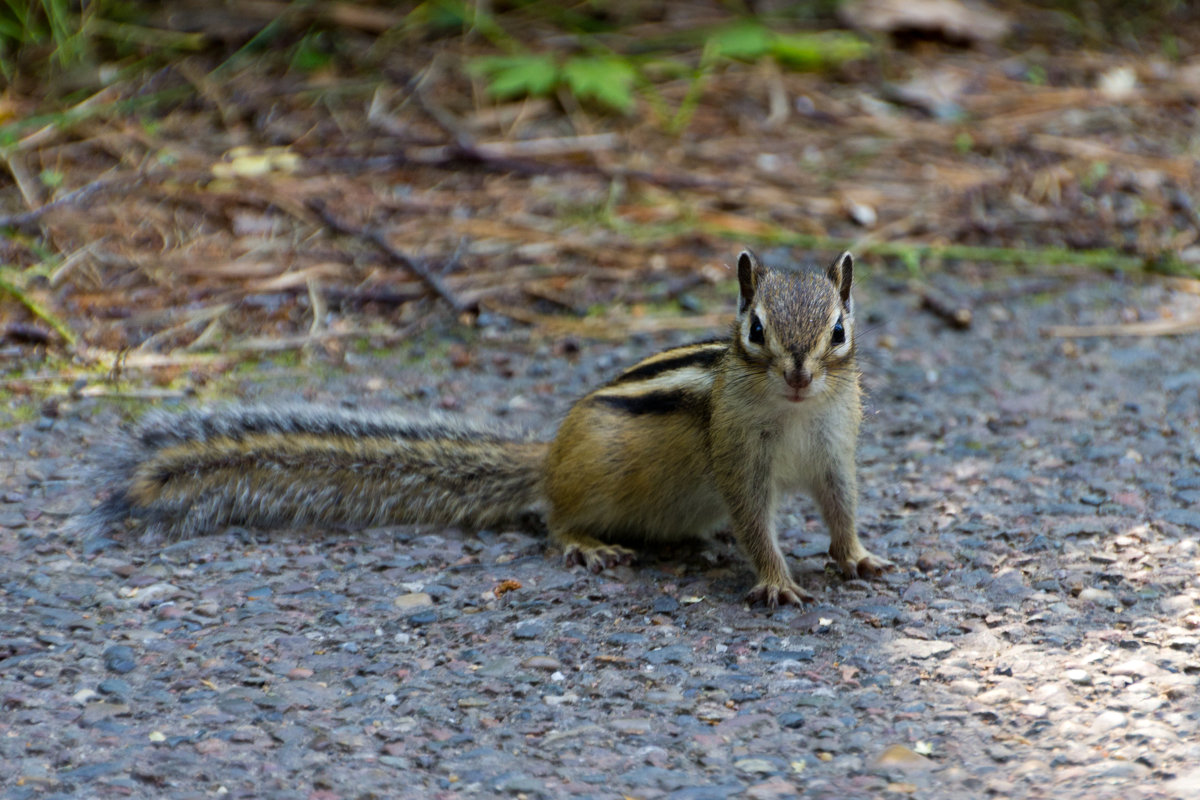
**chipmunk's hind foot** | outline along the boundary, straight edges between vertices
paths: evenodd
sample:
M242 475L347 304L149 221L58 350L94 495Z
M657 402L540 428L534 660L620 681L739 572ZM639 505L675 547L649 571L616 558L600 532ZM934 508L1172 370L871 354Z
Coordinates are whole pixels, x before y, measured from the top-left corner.
M635 551L622 546L603 542L590 536L578 534L559 534L554 537L563 546L565 563L569 566L580 565L594 573L598 573L608 568L631 563L636 555Z

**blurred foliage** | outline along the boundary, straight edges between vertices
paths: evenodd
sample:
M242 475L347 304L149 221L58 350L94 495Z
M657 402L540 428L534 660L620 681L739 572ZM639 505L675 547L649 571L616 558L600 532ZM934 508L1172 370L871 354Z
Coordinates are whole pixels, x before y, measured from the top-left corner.
M93 87L102 83L100 63L115 65L131 60L135 62L148 56L198 50L205 46L206 38L202 33L190 33L147 27L144 19L160 4L134 2L130 0L89 0L83 3L64 0L0 0L0 74L12 83L20 74L42 84L44 90L77 88L76 84ZM61 85L49 79L68 75L72 78ZM116 69L108 71L109 77L115 76Z
M782 33L768 28L759 20L747 19L721 28L710 34L708 41L718 55L737 60L754 61L767 57L775 58L781 65L795 70L808 71L831 67L866 57L870 51L870 44L853 34L836 31L813 33Z
M76 63L87 55L89 41L84 13L66 0L3 0L0 4L0 65L6 78L11 78L17 63L22 57L50 56L60 67ZM88 15L102 11L103 2L89 3Z
M578 101L625 113L633 107L635 85L650 91L652 105L662 105L651 88L655 77L674 77L691 74L697 88L707 73L723 60L756 61L771 58L787 69L810 71L832 68L868 56L872 46L854 34L836 31L813 33L784 33L773 30L757 19L745 18L690 37L684 42L692 50L700 44L700 65L695 69L675 56L681 45L675 42L639 41L636 56L613 52L596 45L590 36L576 32L575 49L585 49L592 44L597 54L562 58L549 54L523 53L478 57L468 63L468 73L485 78L489 94L499 99L551 96L561 90L570 91ZM678 130L678 116L670 129Z
M486 77L489 93L498 99L509 99L525 96L550 96L560 88L568 89L578 100L622 112L630 110L633 104L633 88L636 72L632 62L617 57L591 56L573 57L559 63L550 55L531 54L527 55L482 57L470 62L469 72Z
M1160 41L1163 55L1172 58L1177 57L1175 35L1181 25L1196 22L1200 17L1200 4L1186 0L1032 0L1031 4L1053 13L1059 22L1055 29L1046 31L1057 43L1069 44L1062 39L1064 34L1076 43L1101 48L1117 45L1131 48L1135 51L1145 51L1147 42Z

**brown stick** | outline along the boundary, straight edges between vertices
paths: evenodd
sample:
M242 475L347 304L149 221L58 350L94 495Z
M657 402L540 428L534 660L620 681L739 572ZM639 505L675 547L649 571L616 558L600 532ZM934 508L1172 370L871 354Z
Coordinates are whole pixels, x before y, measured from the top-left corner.
M917 293L921 300L921 306L958 329L967 329L972 325L973 315L971 308L964 302L926 284L914 283L911 288Z
M357 157L335 157L310 159L309 163L339 172L360 171L378 171L417 166L422 166L440 169L460 169L467 165L494 172L509 172L521 175L545 175L578 174L593 175L608 179L623 179L643 182L671 189L693 189L719 191L742 188L728 181L703 175L675 174L617 167L606 167L590 162L559 162L539 161L528 157L502 155L502 150L489 144L466 148L456 144L414 148L409 151L401 150L387 156Z
M1159 336L1178 335L1200 331L1200 314L1187 317L1144 321L1129 323L1086 325L1059 325L1047 327L1046 331L1049 335L1066 338L1125 336Z
M369 242L391 259L402 266L415 276L431 291L446 302L456 311L464 311L466 307L445 285L439 277L431 272L426 265L414 259L392 245L378 228L358 228L338 218L329 211L323 201L314 198L307 201L306 207L321 220L324 225L337 233Z
M36 224L45 214L56 209L78 203L101 191L125 181L125 177L101 177L36 208L23 213L0 216L0 228L10 227L30 233L37 233Z
M51 341L51 331L32 325L20 323L9 323L0 334L0 338L20 344L45 345Z

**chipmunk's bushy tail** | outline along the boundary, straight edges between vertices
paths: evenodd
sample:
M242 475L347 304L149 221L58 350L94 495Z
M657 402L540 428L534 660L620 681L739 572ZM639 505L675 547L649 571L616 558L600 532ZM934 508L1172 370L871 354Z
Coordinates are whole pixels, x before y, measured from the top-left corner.
M484 528L517 521L541 509L545 443L440 418L416 419L396 414L355 411L309 405L254 405L190 411L180 414L152 413L100 460L108 496L91 514L84 526L93 530L133 527L171 536L198 536L231 525L265 528L327 524L368 527L391 524L430 523Z

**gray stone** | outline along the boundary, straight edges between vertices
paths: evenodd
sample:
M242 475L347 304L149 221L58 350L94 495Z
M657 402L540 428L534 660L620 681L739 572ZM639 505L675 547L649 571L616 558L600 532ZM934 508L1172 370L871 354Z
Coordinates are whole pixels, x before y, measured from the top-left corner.
M1177 508L1160 512L1159 517L1165 521L1194 530L1200 530L1200 510Z
M104 662L107 669L118 674L125 674L133 671L137 666L135 653L131 647L124 645L116 645L107 649L104 653Z

